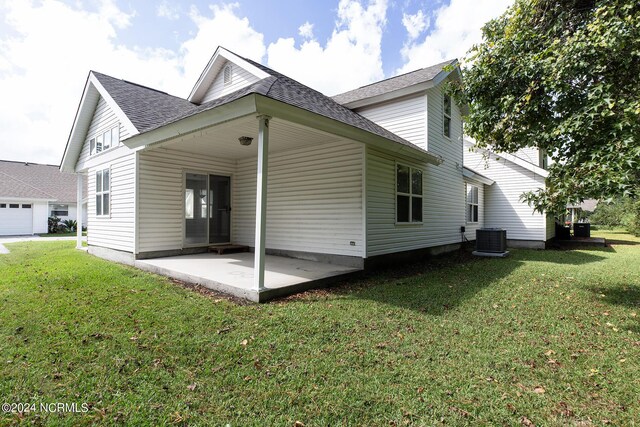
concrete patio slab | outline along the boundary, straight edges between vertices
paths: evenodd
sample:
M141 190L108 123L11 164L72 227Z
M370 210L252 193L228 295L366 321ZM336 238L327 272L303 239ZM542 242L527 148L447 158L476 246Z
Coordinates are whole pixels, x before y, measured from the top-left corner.
M253 283L254 273L253 269L254 261L254 253L241 253L222 255L210 253L198 254L140 260L133 262L137 268L193 284L199 284L211 289L256 302L263 302L276 297L288 295L312 288L322 287L361 271L357 268L319 262L270 255L266 255L265 270L265 288L260 290L255 289Z

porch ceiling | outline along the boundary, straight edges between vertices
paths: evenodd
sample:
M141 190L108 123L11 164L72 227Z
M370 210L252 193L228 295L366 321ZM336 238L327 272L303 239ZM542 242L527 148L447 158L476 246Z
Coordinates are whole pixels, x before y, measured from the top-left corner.
M158 145L176 150L208 156L213 156L234 159L252 158L257 156L258 121L255 116L246 116L177 138ZM270 120L269 152L273 153L305 146L310 146L343 140L344 138L280 119L274 118ZM242 136L247 136L255 139L249 147L240 145L238 138Z

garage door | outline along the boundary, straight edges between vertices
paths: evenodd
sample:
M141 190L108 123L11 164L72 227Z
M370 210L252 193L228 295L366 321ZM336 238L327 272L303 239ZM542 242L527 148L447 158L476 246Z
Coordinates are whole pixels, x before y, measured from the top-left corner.
M33 215L32 217L33 205L31 204L17 203L8 203L0 202L0 235L9 235L32 234Z

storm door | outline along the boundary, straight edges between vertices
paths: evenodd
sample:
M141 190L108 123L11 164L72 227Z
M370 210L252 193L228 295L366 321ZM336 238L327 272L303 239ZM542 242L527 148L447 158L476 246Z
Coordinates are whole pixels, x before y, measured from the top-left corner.
M209 243L213 244L230 243L230 223L231 217L230 194L230 177L226 176L210 175L209 178Z

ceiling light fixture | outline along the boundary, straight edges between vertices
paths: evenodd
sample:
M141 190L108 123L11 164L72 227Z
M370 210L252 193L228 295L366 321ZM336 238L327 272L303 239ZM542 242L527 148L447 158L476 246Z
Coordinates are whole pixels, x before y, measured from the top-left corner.
M251 145L253 138L251 137L246 136L242 136L238 138L238 139L241 145L246 146L247 146Z

